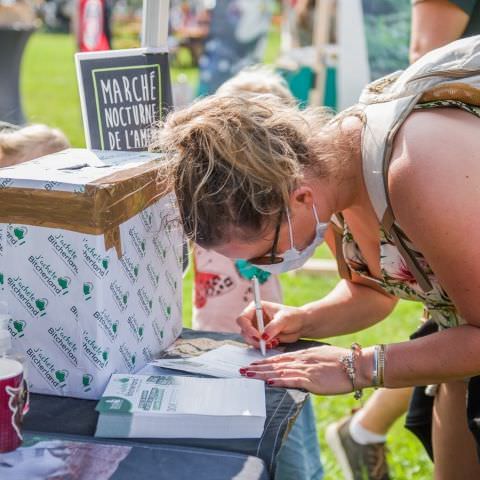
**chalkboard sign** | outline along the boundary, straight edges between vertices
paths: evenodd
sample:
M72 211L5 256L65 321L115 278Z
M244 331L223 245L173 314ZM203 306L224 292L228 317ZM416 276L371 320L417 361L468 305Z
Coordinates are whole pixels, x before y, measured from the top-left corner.
M168 56L167 52L153 52L147 48L84 53L76 53L76 63L87 147L102 150L132 150L139 151L146 150L148 146L152 127L161 119L172 106L172 98Z

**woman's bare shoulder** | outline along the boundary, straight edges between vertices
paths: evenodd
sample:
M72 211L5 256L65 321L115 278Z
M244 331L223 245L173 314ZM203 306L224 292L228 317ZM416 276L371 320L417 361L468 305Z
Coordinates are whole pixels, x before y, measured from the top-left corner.
M480 119L472 114L456 108L439 108L435 109L415 111L407 118L397 133L393 145L389 174L389 189L395 197L396 189L403 194L410 192L413 196L419 189L425 194L431 189L435 195L455 178L471 174L480 176Z

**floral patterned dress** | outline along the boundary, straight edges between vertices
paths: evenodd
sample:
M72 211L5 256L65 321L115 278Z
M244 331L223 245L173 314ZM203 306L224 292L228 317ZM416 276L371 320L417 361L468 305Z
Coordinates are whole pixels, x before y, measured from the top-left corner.
M454 327L466 323L457 312L453 303L436 278L432 270L421 253L417 250L404 234L405 245L413 252L418 263L427 275L432 285L432 291L424 292L411 272L395 244L394 239L380 226L380 255L381 279L375 278L370 272L361 251L357 244L346 223L338 220L334 222L343 227L342 248L345 261L350 270L369 280L374 282L380 286L387 292L401 299L417 301L424 304L426 317L432 319L442 328ZM455 101L437 101L417 105L415 109L446 107L458 107L480 117L480 108Z

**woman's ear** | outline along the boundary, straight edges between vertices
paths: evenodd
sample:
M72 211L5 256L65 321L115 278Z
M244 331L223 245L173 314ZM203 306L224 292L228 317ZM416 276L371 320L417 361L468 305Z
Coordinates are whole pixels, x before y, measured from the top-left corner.
M296 189L290 194L290 203L292 209L299 208L307 208L310 210L313 206L314 201L313 200L313 192L311 188L307 186L301 186Z

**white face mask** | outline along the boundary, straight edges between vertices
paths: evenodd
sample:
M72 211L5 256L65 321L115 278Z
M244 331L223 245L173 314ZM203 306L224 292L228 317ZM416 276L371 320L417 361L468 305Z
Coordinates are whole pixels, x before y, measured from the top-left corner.
M323 243L325 234L330 222L324 223L319 221L315 205L313 205L313 211L316 223L316 235L312 242L304 249L300 251L295 248L294 242L293 231L290 216L287 210L287 216L291 248L282 254L276 256L283 258L283 261L279 263L267 265L258 265L258 268L273 274L278 274L297 269L303 266L310 257L312 257L317 246Z

